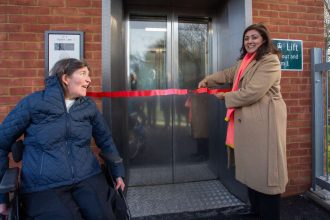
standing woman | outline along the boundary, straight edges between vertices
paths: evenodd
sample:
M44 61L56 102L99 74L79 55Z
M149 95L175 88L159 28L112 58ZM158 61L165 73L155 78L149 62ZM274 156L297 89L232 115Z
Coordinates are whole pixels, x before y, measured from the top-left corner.
M273 46L269 33L265 26L261 24L253 24L245 29L243 36L240 58L236 65L228 69L213 74L208 76L201 81L198 86L199 88L213 86L225 83L234 83L231 92L224 93L220 92L214 96L224 101L227 108L227 113L226 118L228 121L226 144L234 149L235 155L236 179L248 187L248 193L251 204L251 211L257 214L263 219L280 219L280 194L284 192L288 181L286 153L286 137L287 115L286 105L282 98L280 90L281 68L279 59L280 55L279 51Z
M94 138L96 144L103 152L118 155L111 133L94 101L85 96L91 82L89 65L84 61L70 58L57 61L46 80L45 89L29 95L19 102L4 120L0 126L0 180L8 166L8 155L11 145L24 133L24 146L21 176L21 188L25 219L51 220L60 219L64 220L79 219L115 219L111 205L114 191L109 187L96 158L91 149L91 139ZM116 179L116 188L124 189L125 185L122 178L124 175L123 164L112 166L113 175ZM0 194L0 214L6 214L6 195Z

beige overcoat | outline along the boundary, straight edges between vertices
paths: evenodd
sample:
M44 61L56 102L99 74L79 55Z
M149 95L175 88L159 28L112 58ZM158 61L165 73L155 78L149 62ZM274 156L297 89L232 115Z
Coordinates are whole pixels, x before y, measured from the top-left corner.
M283 193L288 181L286 151L286 140L287 114L286 105L282 98L280 91L281 68L279 60L277 56L273 54L268 54L258 61L254 60L248 65L239 83L239 91L225 93L225 103L227 108L235 108L234 119L234 125L235 129L234 138L234 145L236 172L236 179L254 190L267 194L276 194ZM227 82L232 83L237 73L240 61L235 66L220 72L211 75L206 78L208 87Z

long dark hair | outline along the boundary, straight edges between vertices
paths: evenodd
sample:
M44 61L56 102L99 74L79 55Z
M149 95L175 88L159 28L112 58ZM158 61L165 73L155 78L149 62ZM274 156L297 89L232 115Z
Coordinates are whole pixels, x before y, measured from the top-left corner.
M269 53L276 54L279 58L280 59L281 58L281 54L279 50L274 46L270 37L269 31L267 29L262 23L257 23L259 24L253 24L249 26L244 30L242 42L242 46L240 50L240 55L239 59L243 59L247 52L244 45L244 38L246 33L251 30L256 30L260 34L264 41L264 42L258 49L257 48L255 60L260 60L263 56Z
M79 60L74 58L64 58L66 59L62 59L56 62L50 71L49 75L52 76L52 75L56 75L61 83L62 79L61 81L63 75L66 74L69 76L71 75L77 70L84 67L87 67L90 72L90 68L87 62L83 60Z

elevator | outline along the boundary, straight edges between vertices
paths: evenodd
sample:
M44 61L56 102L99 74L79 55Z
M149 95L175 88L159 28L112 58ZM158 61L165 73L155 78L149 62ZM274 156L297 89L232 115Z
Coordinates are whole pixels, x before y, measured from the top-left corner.
M233 199L227 204L219 198L216 202L216 206L236 204L247 201L246 188L235 180L234 167L228 165L227 149L224 144L226 129L224 118L226 111L224 104L211 95L194 93L199 81L209 74L232 65L238 56L242 41L241 36L244 29L251 21L251 1L231 0L188 1L184 0L168 1L129 0L125 1L118 0L102 1L102 91L115 91L126 90L133 91L187 89L191 92L186 95L169 95L134 97L103 100L103 113L112 129L113 136L119 150L124 159L126 171L126 181L129 197L135 189L145 193L156 194L164 190L162 195L174 193L178 189L185 194L195 191L196 185L199 190L205 186L205 196L211 187L210 195L217 194L213 191L227 191ZM155 213L139 213L138 215L160 214L174 211L165 209ZM186 207L185 211L200 210L201 205L196 205L197 209ZM150 205L154 205L156 200L151 200Z

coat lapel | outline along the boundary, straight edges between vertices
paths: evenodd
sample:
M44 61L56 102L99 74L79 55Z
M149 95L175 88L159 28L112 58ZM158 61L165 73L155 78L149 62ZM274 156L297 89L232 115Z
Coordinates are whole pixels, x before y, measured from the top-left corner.
M248 65L244 71L244 72L241 78L240 79L241 82L242 80L246 75L251 68L255 65L257 61L254 59L254 61L253 59L249 65Z

